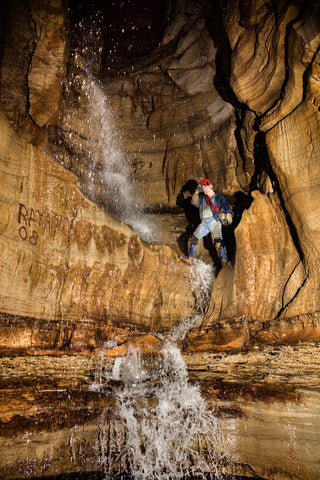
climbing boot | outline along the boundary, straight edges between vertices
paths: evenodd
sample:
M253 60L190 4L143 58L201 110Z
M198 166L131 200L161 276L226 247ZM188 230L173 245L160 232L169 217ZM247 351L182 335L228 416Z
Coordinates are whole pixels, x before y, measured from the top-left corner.
M186 264L191 267L193 264L193 258L191 257L179 257L181 261L185 263Z
M215 238L214 241L214 245L216 249L219 259L221 263L222 267L227 263L227 250L225 245L222 239L218 238Z

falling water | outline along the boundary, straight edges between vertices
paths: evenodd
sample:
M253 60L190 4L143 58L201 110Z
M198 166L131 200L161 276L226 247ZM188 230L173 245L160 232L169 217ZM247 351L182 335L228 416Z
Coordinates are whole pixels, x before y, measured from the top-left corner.
M139 194L135 188L132 179L132 173L129 166L130 163L127 155L120 146L120 135L116 127L114 117L110 107L110 102L106 93L96 81L89 77L83 80L90 111L89 115L91 128L95 131L91 138L96 138L98 133L98 142L99 148L91 150L91 154L93 163L99 163L98 157L102 154L103 164L103 183L105 191L105 199L106 207L110 213L126 224L131 225L140 237L147 241L152 241L157 239L157 232L151 216L143 212L143 206Z
M171 339L174 341L183 340L188 332L190 330L195 327L198 323L207 306L211 293L213 284L215 279L214 270L212 266L200 260L195 259L194 263L190 270L190 274L193 294L195 299L196 309L196 314L179 323L171 332Z
M104 355L106 350L115 346L106 344L99 354L94 381L89 389L114 395L116 402L115 406L106 408L99 422L99 439L100 459L106 479L111 479L118 475L127 474L137 480L158 480L190 478L218 478L222 469L216 446L218 436L216 418L201 396L199 386L190 383L186 366L176 342L184 338L188 331L197 324L209 298L214 278L212 267L200 261L195 261L194 266L189 270L197 305L197 314L181 322L164 341L162 351L157 355L143 356L132 347L125 357L115 359L112 373L104 366ZM120 147L119 137L106 93L94 80L88 78L83 82L90 108L91 138L98 138L98 149L90 152L94 164L102 154L103 162L103 181L106 194L106 207L111 213L122 221L132 226L143 239L156 241L157 235L149 217L144 214L139 197L134 187L127 157Z
M160 356L144 358L133 347L125 357L116 359L112 373L104 379L105 383L100 383L100 389L104 390L111 380L121 382L121 386L114 391L117 400L115 410L106 409L100 421L100 444L101 460L107 480L124 471L137 480L197 478L220 478L217 469L219 459L215 447L217 436L217 421L201 396L198 385L191 385L188 381L187 369L178 347L168 341L164 345Z
M116 358L111 373L104 365L103 359L106 350L116 345L107 343L102 350L97 363L95 380L89 389L110 393L110 387L116 399L116 407L110 407L105 410L100 421L100 434L99 438L101 461L106 479L110 479L123 472L138 480L152 480L192 478L212 478L219 479L218 467L222 471L221 462L216 447L218 436L216 418L201 396L199 386L189 383L187 368L180 351L175 342L184 338L186 334L199 320L201 309L198 314L182 323L171 332L171 336L164 341L162 351L157 355L142 356L132 346L125 357ZM204 308L214 279L211 267L198 260L191 269L195 295L198 296L198 305Z

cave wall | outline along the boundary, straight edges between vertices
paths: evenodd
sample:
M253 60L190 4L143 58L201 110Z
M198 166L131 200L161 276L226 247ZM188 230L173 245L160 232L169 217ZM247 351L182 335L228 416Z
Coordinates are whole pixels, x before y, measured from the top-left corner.
M180 262L177 238L188 223L174 201L186 179L209 177L235 208L235 225L229 232L233 247L229 263L220 271L213 286L210 302L196 327L180 343L191 377L206 380L206 399L217 402L217 412L224 439L230 440L235 454L225 466L228 473L289 479L318 478L316 453L319 442L317 426L319 351L319 247L319 10L318 2L264 1L156 2L146 16L132 10L128 16L115 1L112 7L126 19L123 27L116 24L114 12L86 10L86 2L12 0L1 6L0 151L0 243L2 252L0 289L1 417L1 447L0 470L9 478L25 478L98 469L97 419L111 398L88 390L100 365L110 370L116 357L125 355L132 344L148 355L161 348L165 335L183 319L191 319L197 307L190 269ZM93 114L91 90L93 80L105 102L118 151L129 166L129 178L139 199L165 234L165 242L144 242L130 226L115 217L106 186L107 167L101 129L101 116ZM85 21L75 14L77 7L85 9ZM237 198L246 198L245 208L238 210ZM87 455L73 455L87 448ZM101 10L104 2L94 2Z
M158 15L164 30L159 44L159 29L155 29L147 50L131 52L125 35L103 34L103 14L86 14L85 20L70 13L75 7L72 1L69 10L60 2L49 2L47 6L22 2L9 2L4 8L1 80L1 103L4 132L11 126L18 152L32 145L31 157L44 155L60 165L63 179L69 170L76 178L68 176L79 203L73 210L82 211L88 197L88 220L74 219L63 199L69 187L54 189L61 192L61 211L57 212L58 199L47 195L44 207L40 208L45 190L45 180L27 160L28 170L19 201L28 211L49 212L69 218L81 239L83 252L93 249L95 205L113 212L114 199L104 183L108 170L99 129L101 118L93 115L89 90L95 81L106 103L117 146L129 166L130 181L145 209L162 215L156 221L166 233L166 241L172 246L160 254L151 246L152 255L169 257L166 262L183 275L180 290L189 291L188 274L178 263L177 228L184 228L183 212L176 207L175 199L183 184L190 178L211 177L216 189L224 193L235 209L238 192L253 200L251 207L238 215L234 231L234 242L229 265L220 272L213 288L210 306L194 336L201 336L200 344L209 348L235 343L238 347L259 339L263 341L290 336L291 323L296 321L298 326L293 338L318 338L318 258L317 241L319 230L317 218L319 193L318 150L318 47L317 4L279 1L272 6L264 2L188 3L169 4L164 11L158 6L140 26L144 28L134 41L142 42L153 15ZM92 289L84 310L86 316L102 316L110 310L113 322L137 324L149 329L161 323L155 310L163 310L162 319L167 315L166 284L171 285L171 275L153 281L157 307L148 307L143 300L142 313L136 315L123 299L119 302L130 314L123 316L112 307L115 288L107 284L103 308L93 308L97 288ZM130 295L140 302L142 253L122 279L126 286L130 275ZM214 325L236 321L242 333L223 340L204 333ZM24 299L13 309L7 295L2 302L4 313L40 318L40 305L21 310ZM4 194L3 243L8 221L15 215L8 206L17 195ZM118 222L116 233L134 239L142 252L151 250ZM97 240L95 258L101 272L105 269L104 247ZM49 299L43 310L52 319L58 319L61 314ZM19 256L21 244L33 248L33 255L39 255L39 241L35 245L19 237L20 245L14 254ZM126 16L124 33L138 29L139 24ZM28 292L29 276L22 276L17 290ZM4 138L2 161L8 164L7 142ZM3 280L3 289L7 291L12 281L7 273ZM94 276L92 262L84 262L89 271L81 274ZM74 303L71 289L65 290L66 302ZM177 226L173 228L174 218L165 216L165 212L176 213ZM79 243L73 235L70 246L79 249ZM190 312L192 301L179 314ZM163 320L164 329L172 324L171 320ZM20 155L11 150L9 154L15 158ZM19 221L26 221L20 211ZM7 189L7 176L2 176Z
M73 174L54 161L48 146L48 125L57 123L57 112L62 104L61 76L66 70L67 49L65 36L66 18L62 2L51 2L45 7L36 3L14 2L8 4L8 15L5 22L2 48L1 95L2 102L1 125L1 246L2 252L1 273L1 347L3 351L58 350L94 351L111 338L116 344L130 334L130 328L139 326L141 333L171 329L182 316L187 316L195 309L189 277L178 260L177 251L165 245L144 244L132 229L119 221L86 198L81 192ZM9 68L17 57L15 68Z
M318 125L319 120L318 97L319 93L318 70L319 32L316 18L319 6L312 2L301 9L298 4L280 2L270 10L261 4L231 2L226 10L225 25L231 48L231 66L230 84L237 99L254 113L256 118L254 129L260 131L257 135L259 142L256 152L256 176L254 186L252 207L243 214L241 222L235 231L237 252L232 267L221 272L213 288L210 306L204 318L199 345L226 345L230 348L261 341L275 343L319 340L318 316L319 304L317 289L319 282L317 271L318 258L317 239L319 235L317 218L319 190ZM207 329L223 319L224 330L220 335ZM242 141L248 138L248 124L243 123ZM226 296L224 285L231 282L233 287Z
M187 315L192 311L193 303L184 293L190 289L190 282L184 270L177 260L177 254L168 247L159 245L144 245L132 230L104 212L86 199L78 189L73 175L56 164L51 158L16 135L4 117L2 119L1 152L2 177L4 181L1 204L2 220L1 227L1 246L3 254L1 295L2 299L2 324L1 347L6 350L15 349L94 349L109 339L117 337L117 327L122 327L139 324L142 331L167 329L176 324L182 311ZM167 309L171 303L175 305L172 313ZM166 279L165 284L160 281L162 273ZM172 288L180 283L180 289Z
M130 166L131 179L146 209L159 213L176 209L176 195L188 179L209 176L215 185L232 201L232 196L235 191L249 188L250 176L253 172L253 164L245 171L240 160L234 132L236 128L236 118L233 106L221 97L214 84L216 72L215 56L217 51L203 12L196 2L190 2L189 8L182 2L180 9L173 14L158 46L151 56L139 58L117 58L118 50L122 51L118 44L114 49L115 58L107 64L96 51L104 41L98 33L95 39L95 53L89 47L93 37L85 32L81 21L81 42L72 46L68 67L67 90L64 95L63 116L58 128L50 130L50 146L56 159L77 175L86 194L94 196L95 201L105 205L105 190L101 182L106 169L103 151L94 164L99 164L97 175L93 165L88 163L92 141L96 141L97 132L92 129L88 132L88 98L87 80L89 72L94 76L107 100L118 146ZM71 26L78 33L79 23ZM91 181L94 185L93 192L89 185ZM74 111L83 113L80 118ZM112 44L108 44L105 48L112 48ZM128 26L124 33L130 32Z

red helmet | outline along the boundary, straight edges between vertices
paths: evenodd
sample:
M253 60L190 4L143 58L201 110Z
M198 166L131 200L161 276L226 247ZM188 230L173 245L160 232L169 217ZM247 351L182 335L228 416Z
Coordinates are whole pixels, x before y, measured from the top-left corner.
M206 186L212 185L212 182L208 179L204 179L199 183L205 187Z

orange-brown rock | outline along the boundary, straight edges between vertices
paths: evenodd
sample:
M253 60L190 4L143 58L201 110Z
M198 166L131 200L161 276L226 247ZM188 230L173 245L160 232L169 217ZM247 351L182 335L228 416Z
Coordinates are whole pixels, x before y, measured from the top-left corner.
M218 428L215 442L217 451L224 459L224 472L234 475L275 479L300 479L302 474L305 478L316 480L318 473L317 445L319 440L319 376L320 354L319 345L313 343L308 345L271 347L261 346L253 350L229 354L224 352L189 354L184 355L191 379L200 384L202 394L212 405ZM0 421L1 435L0 474L5 478L43 478L44 473L48 476L73 474L85 476L85 472L96 472L97 476L103 472L100 456L105 432L112 435L120 419L117 415L115 391L124 387L121 381L106 382L106 376L113 366L113 360L83 355L43 355L39 364L39 356L2 357L0 361L1 369ZM105 391L86 388L99 380L105 382Z
M319 312L319 298L317 292L319 284L318 264L320 259L318 250L320 205L318 200L320 191L319 180L320 175L319 164L319 138L318 134L320 121L319 104L319 65L315 64L312 68L308 80L307 92L304 102L280 123L273 128L267 135L267 142L270 153L270 158L283 189L282 188L284 201L295 228L296 240L300 247L304 266L306 271L305 279L300 277L300 290L294 299L282 313L282 318L290 318L300 314L315 313ZM286 141L284 147L279 140L280 136ZM294 140L299 137L299 144Z
M275 7L277 12L279 29L274 32L270 18L276 13L267 10L265 2L259 3L259 15L253 2L237 7L231 2L225 18L225 25L231 48L232 69L231 83L235 94L240 101L259 113L261 129L265 132L265 144L262 136L256 150L257 160L261 165L257 175L257 185L262 193L253 192L254 200L250 209L245 211L235 231L236 245L236 254L231 266L220 273L213 288L210 306L203 320L203 328L213 325L217 329L232 318L238 318L247 323L248 337L244 342L254 341L258 338L267 342L276 340L291 341L318 339L318 322L319 298L317 293L319 282L318 269L319 257L316 245L319 234L318 215L319 180L318 136L319 111L318 106L318 64L319 32L315 25L312 7L306 8L301 18L295 7L280 2ZM245 132L251 127L244 123L242 140L246 143L252 139ZM261 89L262 76L268 77L267 88ZM283 60L287 50L287 76L283 69ZM279 334L269 334L268 329L272 324ZM310 324L310 314L313 319L313 326L304 328L305 320ZM252 51L253 42L249 40L250 35L256 38L256 48ZM260 47L269 52L267 56L259 53ZM274 105L276 84L278 89L278 100ZM231 29L236 18L237 28ZM259 37L269 39L260 43ZM254 77L255 81L254 89L251 83ZM285 41L285 26L288 33Z
M228 4L224 21L230 44L231 52L231 69L230 84L238 100L259 114L264 113L272 107L281 94L281 88L286 76L286 38L288 25L298 17L300 8L292 2L276 2L272 7L264 0L258 1L238 2L231 0Z
M241 222L235 230L236 243L238 248L233 266L230 262L220 273L213 286L210 304L201 324L202 330L214 327L213 336L220 336L224 340L216 341L207 341L206 348L217 348L217 343L228 348L229 343L240 348L247 343L253 341L254 336L263 326L264 322L273 320L284 307L282 294L292 275L296 270L299 263L299 257L284 216L279 208L279 201L274 193L267 196L256 191L252 193L254 199L250 208L244 212ZM232 324L235 318L240 320L241 327L239 335L238 329L230 328L229 341L225 341L226 322ZM300 285L296 285L291 291L291 297L286 297L286 301L290 303ZM227 291L226 285L230 286Z
M144 245L132 230L98 208L79 192L73 175L58 165L47 155L18 136L2 115L1 147L2 185L1 209L3 213L1 226L2 272L1 292L2 332L1 347L10 349L51 348L95 349L115 334L114 330L118 325L137 326L143 331L171 329L182 317L191 314L193 301L186 293L190 288L188 273L178 259L177 253L167 245Z
M133 351L154 359L180 322L195 326L178 341L192 379L198 379L208 402L215 401L214 409L224 442L216 445L225 462L226 473L284 480L318 480L319 408L319 246L320 183L319 158L319 3L286 0L177 2L152 2L139 11L139 2L93 2L89 10L86 2L52 0L8 1L1 9L0 146L0 231L1 265L0 287L1 419L0 476L10 479L101 472L101 431L110 432L115 399L108 394L120 392L124 385L110 375L116 361ZM199 179L209 176L217 190L225 194L235 211L234 227L224 234L231 257L215 279L208 305L201 304L195 294L193 270L179 261L177 239L188 225L183 211L176 206L176 195L189 178ZM151 242L131 226L142 211L154 229ZM215 260L200 241L198 256L209 264ZM130 215L123 215L120 198L124 200ZM91 391L99 381L103 391Z

